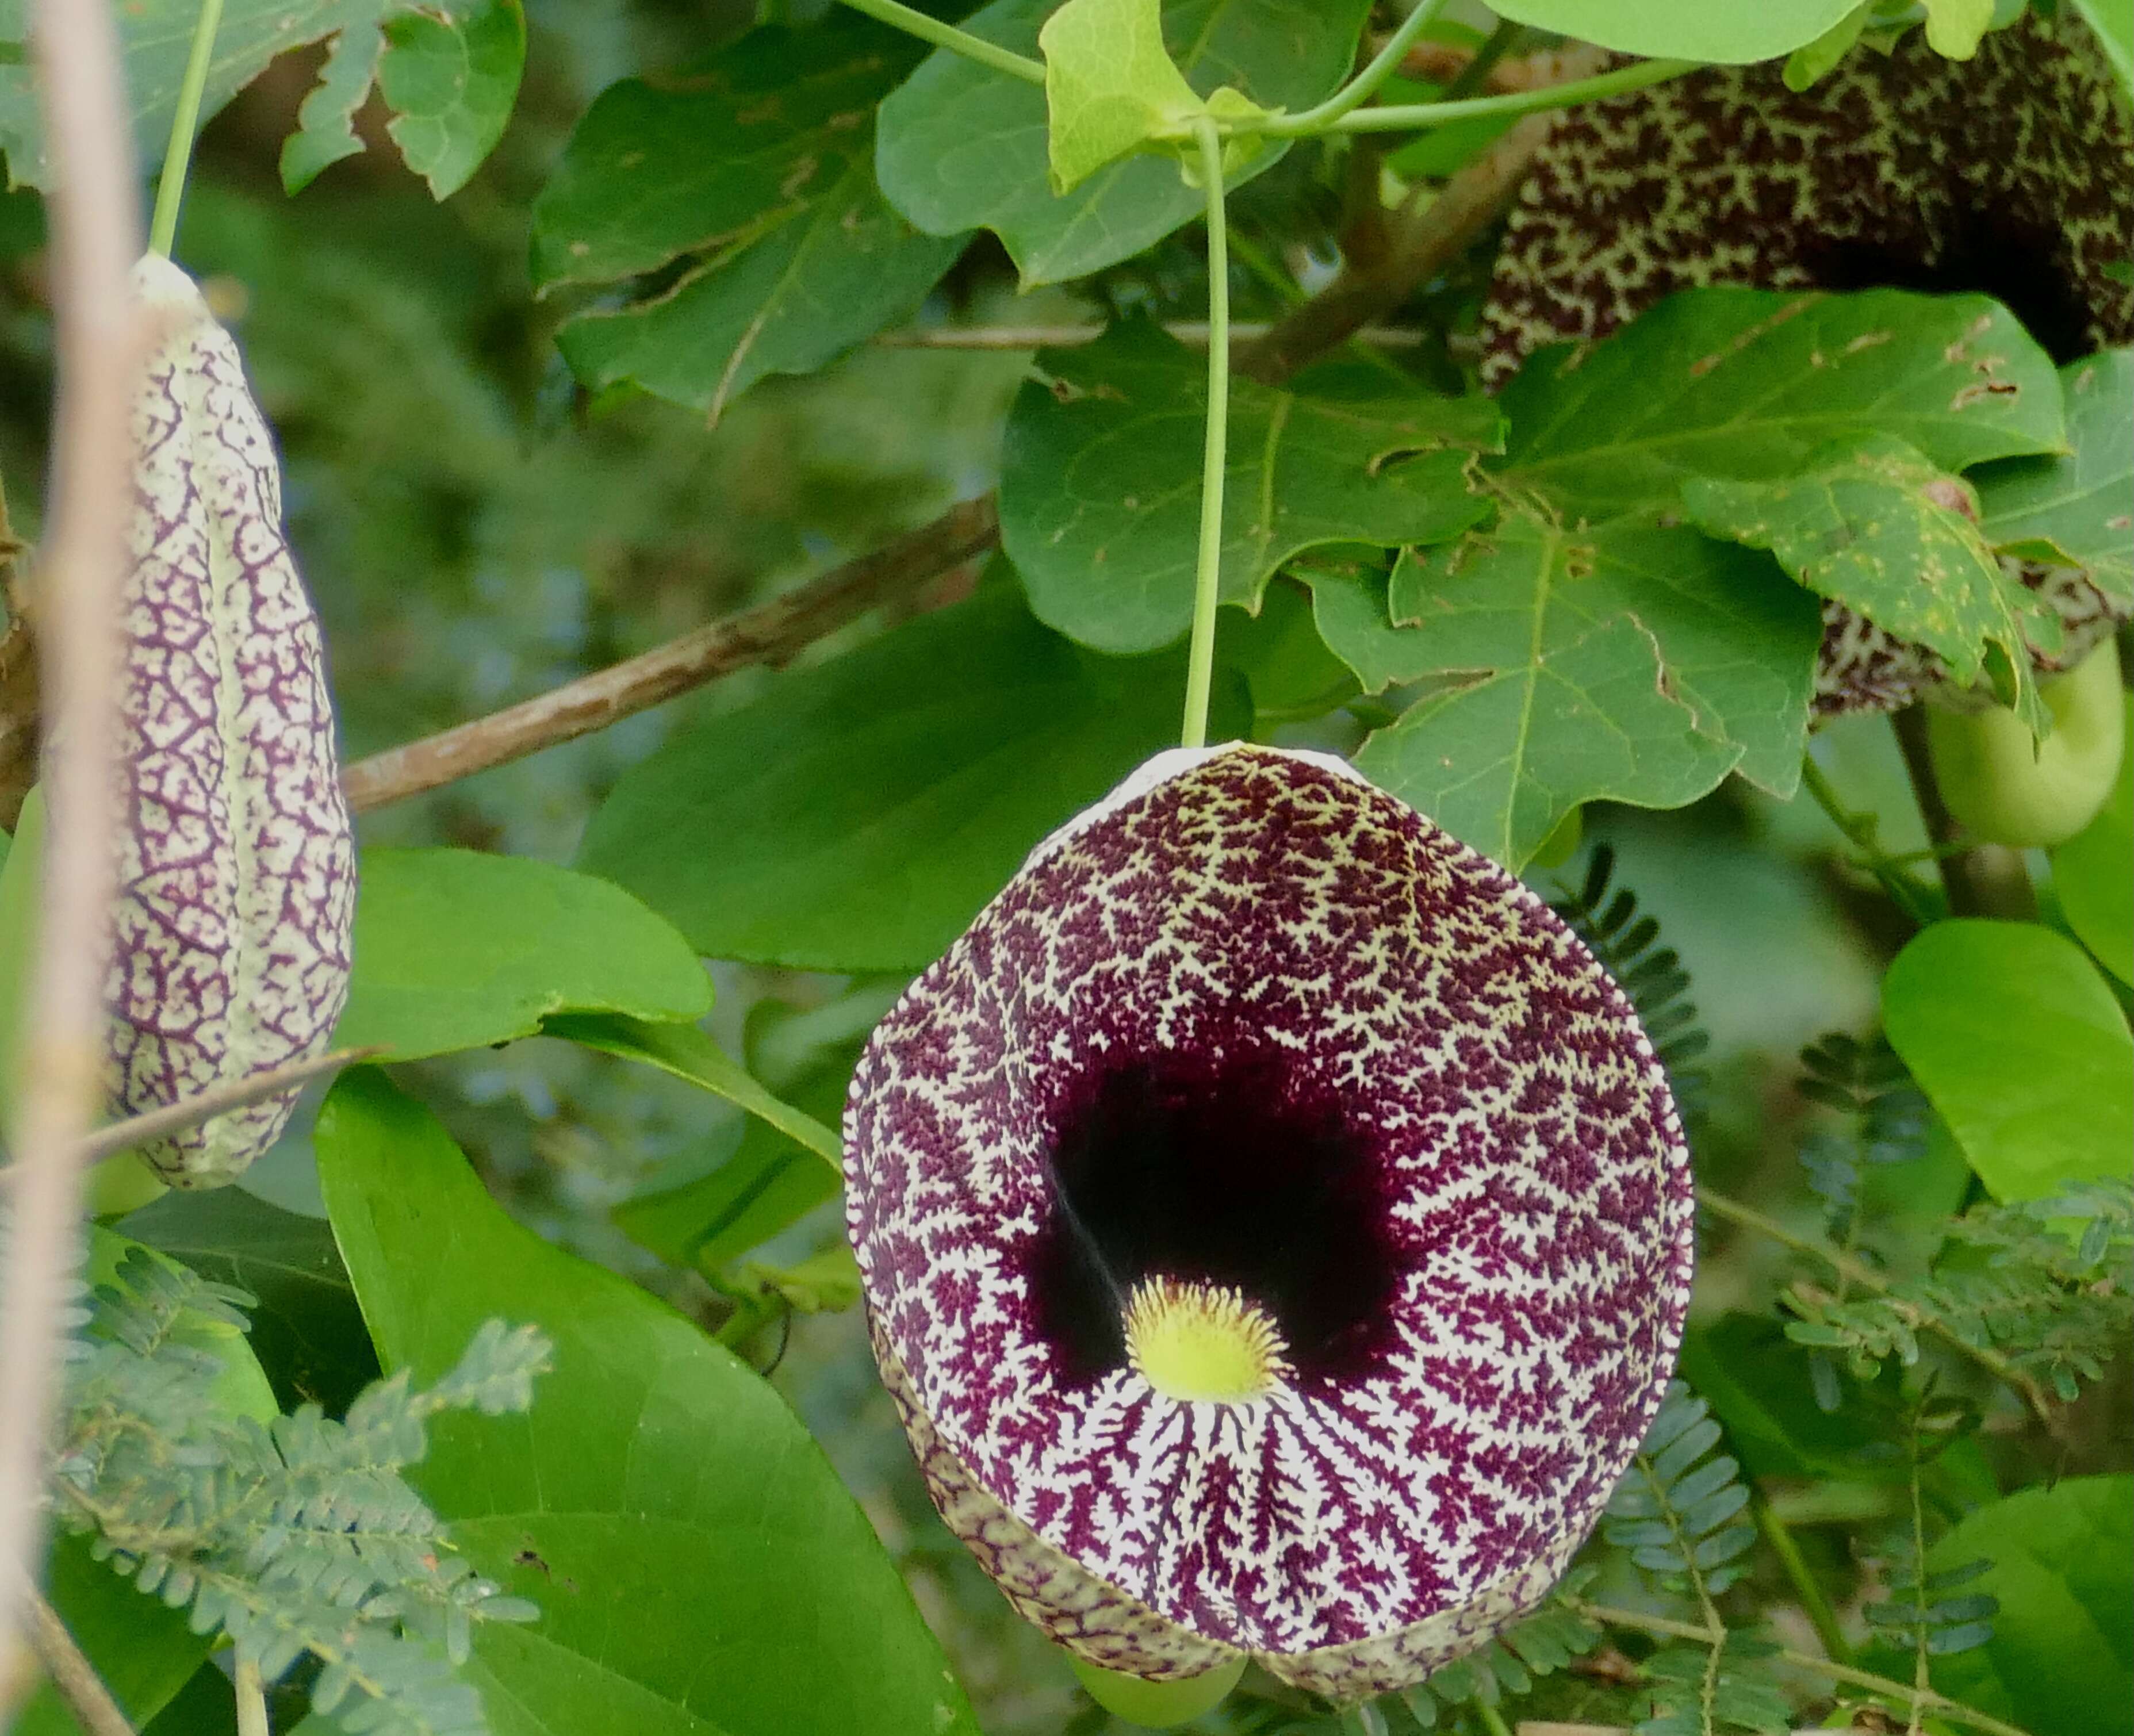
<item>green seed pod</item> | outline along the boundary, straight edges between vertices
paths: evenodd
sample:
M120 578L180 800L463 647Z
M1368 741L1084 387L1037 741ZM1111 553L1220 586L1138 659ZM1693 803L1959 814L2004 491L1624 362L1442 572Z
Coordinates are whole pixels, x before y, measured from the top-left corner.
M2052 732L2035 743L2025 725L2005 707L1964 711L1934 705L1929 710L1929 743L1937 784L1950 812L1974 837L2015 848L2050 847L2075 836L2094 817L2112 789L2124 749L2125 721L2116 645L2107 641L2067 674L2042 682L2040 691L2054 719Z
M239 353L188 277L166 259L150 256L135 268L136 292L163 326L134 410L138 452L125 627L120 887L108 991L117 1108L134 1114L322 1049L347 996L355 886L352 822L341 794L319 628L292 561L282 524L280 475L271 433L247 387ZM278 1135L294 1094L217 1117L143 1151L150 1167L172 1185L211 1185L236 1176Z

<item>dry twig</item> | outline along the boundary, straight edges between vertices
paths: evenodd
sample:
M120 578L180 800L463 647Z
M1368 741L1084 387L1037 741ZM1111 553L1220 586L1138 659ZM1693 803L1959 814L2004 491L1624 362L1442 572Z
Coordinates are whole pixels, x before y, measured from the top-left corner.
M351 807L360 813L374 809L601 729L745 666L783 663L812 643L878 605L990 550L999 537L993 499L989 495L964 503L888 547L854 560L765 604L715 622L643 654L564 685L521 704L370 757L348 768L342 781Z
M54 1608L34 1588L27 1593L30 1644L62 1702L85 1736L135 1736L133 1726Z
M114 872L116 704L119 667L118 608L131 501L131 401L143 350L128 276L140 241L132 148L114 23L106 0L38 0L32 12L36 59L56 179L47 205L52 229L58 390L53 446L57 488L37 580L42 678L53 726L45 784L51 794L51 851L14 1144L22 1168L0 1294L0 1635L16 1631L41 1555L44 1525L41 1495L65 1288L78 1254L79 1146L100 1101L104 983Z
M1389 246L1383 262L1368 269L1345 269L1317 295L1278 322L1263 339L1236 352L1238 369L1263 382L1285 378L1391 312L1428 279L1457 258L1508 205L1554 123L1552 115L1540 113L1522 120L1449 179L1432 199L1422 191L1392 221ZM1563 80L1591 76L1605 65L1605 51L1583 46L1558 57Z

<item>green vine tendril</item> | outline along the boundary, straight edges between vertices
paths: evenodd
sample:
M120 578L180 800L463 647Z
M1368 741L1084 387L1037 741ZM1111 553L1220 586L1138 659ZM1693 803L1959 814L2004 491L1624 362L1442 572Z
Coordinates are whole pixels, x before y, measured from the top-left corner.
M213 46L223 8L223 0L202 0L162 166L151 225L148 245L151 252L167 258L171 252L181 205L197 131L205 87L211 63Z

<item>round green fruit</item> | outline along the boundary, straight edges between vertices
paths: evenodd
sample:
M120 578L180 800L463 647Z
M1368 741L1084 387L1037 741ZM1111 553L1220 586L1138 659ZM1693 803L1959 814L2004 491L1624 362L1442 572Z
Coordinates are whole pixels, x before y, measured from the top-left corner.
M1204 1674L1183 1680L1156 1681L1102 1668L1070 1652L1069 1661L1085 1690L1099 1705L1129 1724L1149 1729L1166 1729L1189 1721L1216 1707L1237 1684L1243 1671L1246 1661L1242 1655Z
M2071 673L2042 682L2040 692L2054 720L2051 733L2035 743L2025 723L2003 707L1973 713L1929 709L1929 742L1937 785L1950 813L1974 838L2015 848L2050 847L2069 839L2085 827L2107 798L2117 774L2126 731L2116 647L2107 639Z

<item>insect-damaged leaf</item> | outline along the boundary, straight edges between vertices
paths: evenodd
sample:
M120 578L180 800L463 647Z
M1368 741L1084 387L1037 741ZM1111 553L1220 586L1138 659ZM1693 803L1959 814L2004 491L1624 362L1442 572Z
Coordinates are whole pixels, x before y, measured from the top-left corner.
M1111 652L1144 651L1178 639L1190 625L1200 502L1202 425L1206 403L1204 361L1151 326L1123 327L1089 349L1045 354L1050 379L1026 384L1009 417L1000 494L1003 542L1041 619L1083 643ZM1316 398L1238 379L1231 386L1221 577L1223 600L1254 607L1271 573L1299 551L1323 543L1442 541L1488 514L1490 502L1467 485L1470 462L1498 443L1498 412L1484 399L1447 399L1415 391L1360 399Z

